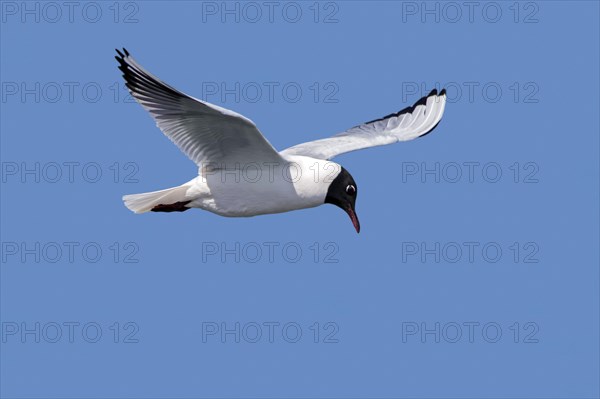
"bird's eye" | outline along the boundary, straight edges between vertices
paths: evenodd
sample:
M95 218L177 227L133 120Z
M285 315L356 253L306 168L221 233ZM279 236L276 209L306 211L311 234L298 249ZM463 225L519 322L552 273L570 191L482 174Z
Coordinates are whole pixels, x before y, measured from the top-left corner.
M356 189L354 185L348 185L346 188L346 193L350 195L354 195L356 193Z

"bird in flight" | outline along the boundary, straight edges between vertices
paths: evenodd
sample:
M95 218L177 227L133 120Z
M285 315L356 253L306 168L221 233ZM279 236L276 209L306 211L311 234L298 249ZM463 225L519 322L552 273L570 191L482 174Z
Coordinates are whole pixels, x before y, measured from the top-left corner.
M445 89L438 93L435 89L411 106L391 115L359 125L331 137L300 144L278 151L269 143L251 120L237 113L187 95L168 85L148 72L133 59L127 50L123 49L116 57L129 91L139 104L151 114L160 130L189 158L199 166L198 176L179 186L149 193L126 195L122 198L127 208L136 213L155 212L181 212L195 207L228 217L243 217L284 212L314 207L327 203L338 206L348 214L357 232L361 230L355 209L358 187L350 173L340 165L329 160L343 153L415 139L431 132L441 120L446 102Z

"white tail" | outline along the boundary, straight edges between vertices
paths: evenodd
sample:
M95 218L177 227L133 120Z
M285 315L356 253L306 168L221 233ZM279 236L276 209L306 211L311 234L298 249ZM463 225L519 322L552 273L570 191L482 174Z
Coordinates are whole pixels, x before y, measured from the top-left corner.
M125 206L136 214L143 213L150 211L157 205L168 205L189 200L186 196L186 193L190 186L187 184L163 190L152 192L128 195L123 196L123 199Z

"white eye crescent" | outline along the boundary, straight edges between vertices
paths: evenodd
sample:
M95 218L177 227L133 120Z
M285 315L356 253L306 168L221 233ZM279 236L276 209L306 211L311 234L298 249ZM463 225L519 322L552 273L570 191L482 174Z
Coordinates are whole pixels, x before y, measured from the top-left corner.
M345 192L350 195L354 195L356 193L356 189L353 184L352 186L351 184L347 186Z

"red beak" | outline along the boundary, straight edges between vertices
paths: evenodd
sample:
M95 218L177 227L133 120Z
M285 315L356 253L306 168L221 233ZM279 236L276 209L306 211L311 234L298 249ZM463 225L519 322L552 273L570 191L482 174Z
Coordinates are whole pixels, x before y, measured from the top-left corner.
M355 212L352 208L348 207L347 206L346 211L350 218L355 228L357 233L361 232L360 231L360 225L359 221Z

